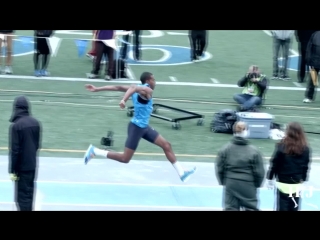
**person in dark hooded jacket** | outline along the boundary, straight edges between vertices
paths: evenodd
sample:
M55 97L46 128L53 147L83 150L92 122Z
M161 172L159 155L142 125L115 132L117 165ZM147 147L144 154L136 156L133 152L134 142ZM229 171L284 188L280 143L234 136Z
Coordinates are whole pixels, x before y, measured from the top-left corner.
M231 142L225 145L218 153L215 166L217 179L220 185L224 186L224 196L223 198L225 211L239 211L243 209L247 211L258 211L258 193L257 189L260 188L263 182L265 174L265 170L262 156L259 150L248 142L247 138L248 134L247 125L243 122L236 122L233 127L234 133L234 137Z
M295 30L295 33L296 39L298 43L298 48L300 57L299 58L298 69L298 73L297 78L298 76L298 82L302 83L305 79L306 69L307 62L306 60L306 56L307 46L309 41L311 37L317 30Z
M9 172L11 180L15 182L15 202L19 211L33 211L33 206L35 183L37 172L37 154L41 144L41 123L30 115L30 109L28 101L23 95L15 99L13 107L13 113L10 122L12 122L9 133Z
M310 66L310 72L306 90L305 95L305 99L302 101L305 103L310 103L314 101L315 97L315 89L318 85L318 76L320 69L320 31L316 31L311 37L307 47L306 54L306 61L308 66Z

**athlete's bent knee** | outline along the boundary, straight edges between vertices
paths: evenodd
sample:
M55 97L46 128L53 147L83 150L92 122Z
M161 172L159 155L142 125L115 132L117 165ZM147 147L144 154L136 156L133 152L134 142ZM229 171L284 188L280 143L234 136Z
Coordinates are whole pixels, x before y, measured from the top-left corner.
M130 149L130 150L128 149L127 148L121 156L121 162L124 163L129 163L132 158L132 157L134 153L134 151Z
M164 142L162 147L164 151L171 151L171 143L167 141Z
M125 154L122 158L122 163L129 163L131 159L131 157L129 156L125 156Z

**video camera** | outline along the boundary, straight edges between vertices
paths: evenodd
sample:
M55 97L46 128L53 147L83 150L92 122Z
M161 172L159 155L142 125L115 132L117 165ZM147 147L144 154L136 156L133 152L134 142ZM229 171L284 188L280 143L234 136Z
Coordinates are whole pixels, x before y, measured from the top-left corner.
M248 73L247 78L249 79L258 78L260 77L259 68L258 66L254 65L253 64L251 71Z
M108 132L106 137L102 137L101 140L101 145L106 146L104 147L109 147L113 146L114 141L113 138L114 133L111 131Z
M249 73L247 76L249 79L258 78L260 77L260 74L255 72L251 72L253 73Z

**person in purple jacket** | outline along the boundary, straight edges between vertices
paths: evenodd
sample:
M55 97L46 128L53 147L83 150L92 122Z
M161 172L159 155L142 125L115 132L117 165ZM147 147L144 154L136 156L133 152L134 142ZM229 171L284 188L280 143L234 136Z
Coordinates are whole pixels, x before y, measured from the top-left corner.
M101 62L103 56L104 54L107 59L108 57L108 66L106 65L105 81L106 80L111 80L111 77L113 73L114 54L114 50L113 48L108 46L104 43L103 44L102 40L109 40L114 38L115 36L115 30L97 30L96 35L96 39L97 39L95 47L96 55L96 56L94 60L93 69L90 75L89 76L90 79L98 78L100 70Z

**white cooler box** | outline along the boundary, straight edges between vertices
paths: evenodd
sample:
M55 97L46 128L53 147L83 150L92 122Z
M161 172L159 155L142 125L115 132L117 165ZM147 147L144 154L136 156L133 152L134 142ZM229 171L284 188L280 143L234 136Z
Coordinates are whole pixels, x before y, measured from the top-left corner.
M272 120L273 116L267 113L253 112L239 112L238 114L237 112L238 120L246 123L247 124L249 133L248 138L253 139L265 139L269 138L269 134Z

